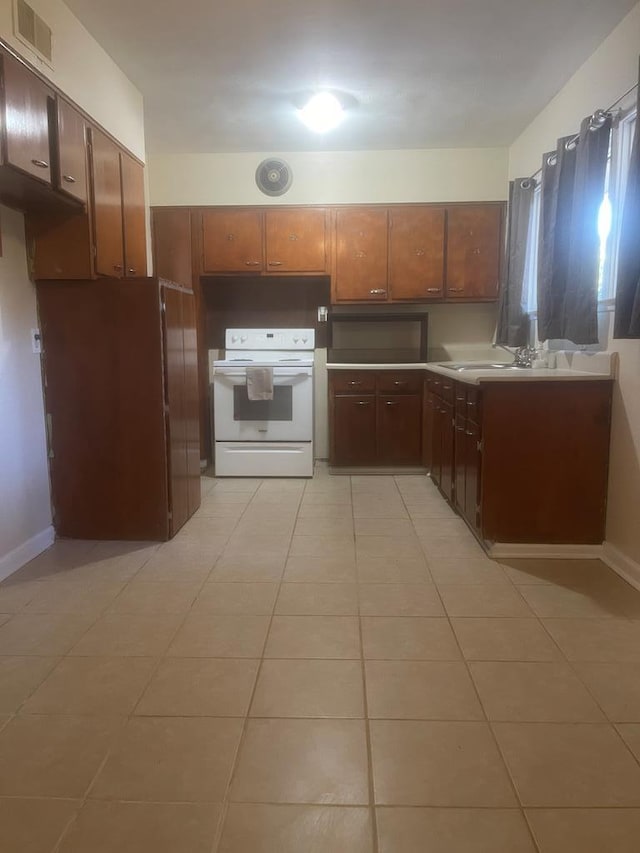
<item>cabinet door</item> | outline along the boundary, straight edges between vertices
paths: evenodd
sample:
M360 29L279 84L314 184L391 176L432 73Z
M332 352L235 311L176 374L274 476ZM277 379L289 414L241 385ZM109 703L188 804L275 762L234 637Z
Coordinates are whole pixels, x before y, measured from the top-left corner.
M147 269L146 224L144 180L144 167L128 155L121 152L122 208L122 218L124 237L124 250L125 272L126 276L146 276Z
M373 465L376 461L376 399L374 395L337 395L333 398L332 413L332 463L336 465Z
M502 224L502 205L462 205L447 210L447 260L446 295L448 299L494 300L498 295Z
M163 314L163 326L165 381L165 403L167 435L170 521L170 528L172 537L189 518L189 485L184 390L184 346L183 323L183 296L180 290L162 286L161 291Z
M202 213L203 243L203 265L205 273L254 272L262 272L263 265L262 212L254 210L207 210Z
M266 268L268 272L286 272L323 273L327 271L326 248L326 210L322 208L303 208L296 210L269 210L265 212L266 224Z
M445 402L441 402L442 431L441 432L441 467L440 486L441 490L447 499L451 502L453 495L454 465L454 454L455 450L454 433L453 406Z
M469 523L476 529L480 530L480 497L481 475L481 452L480 430L479 426L471 421L467 420L465 426L465 498L463 512Z
M87 198L87 164L86 125L84 119L77 110L64 100L57 98L57 153L56 188L86 204Z
M20 62L7 54L2 54L4 101L4 128L5 162L49 184L52 180L50 158L49 113L49 99L53 99L53 92Z
M388 220L386 208L339 208L336 214L336 250L335 295L336 301L386 301L388 297L387 284L387 266L388 262L387 245Z
M184 375L183 408L187 464L188 513L190 517L200 505L201 492L200 477L200 419L198 369L197 327L195 296L190 292L182 292L182 311L184 354Z
M426 207L396 208L390 210L389 219L389 274L390 296L392 300L410 300L439 299L443 297L444 279L444 252L445 212L444 208L434 208Z
M191 209L187 208L152 208L152 223L154 275L172 281L187 287L192 287Z
M120 165L120 152L116 144L98 130L91 128L91 169L93 196L93 210L95 253L95 268L98 275L122 277L124 270L124 256L122 214L122 199Z
M380 395L377 400L378 463L383 464L398 464L417 465L421 464L422 446L422 404L421 395L417 394Z
M425 378L423 392L423 426L422 449L422 460L423 464L428 471L431 472L433 460L433 443L434 421L434 397L428 390L428 382Z
M467 439L466 435L467 427L467 421L459 416L455 416L454 439L454 501L455 507L460 514L465 514L466 488L465 490L466 473L467 451Z

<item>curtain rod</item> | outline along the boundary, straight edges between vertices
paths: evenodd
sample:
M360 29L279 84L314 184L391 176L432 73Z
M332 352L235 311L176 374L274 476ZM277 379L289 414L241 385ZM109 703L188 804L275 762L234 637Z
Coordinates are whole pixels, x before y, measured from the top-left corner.
M606 110L597 110L592 114L592 118L596 116L609 114L613 109L631 93L638 88L638 83L635 83L609 106ZM523 181L534 181L542 172L542 167L541 167L530 176ZM579 134L577 134L566 144L570 145L575 143L579 138Z

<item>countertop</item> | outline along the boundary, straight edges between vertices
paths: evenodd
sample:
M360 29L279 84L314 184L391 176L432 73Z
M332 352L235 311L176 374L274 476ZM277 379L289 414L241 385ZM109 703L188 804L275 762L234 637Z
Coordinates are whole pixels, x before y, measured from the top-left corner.
M611 380L615 377L617 362L617 353L560 352L556 354L557 367L552 369L546 368L526 368L515 370L472 370L456 371L443 366L448 362L400 363L327 363L327 370L427 370L469 384L479 384L488 382L593 381ZM503 360L497 357L496 363Z

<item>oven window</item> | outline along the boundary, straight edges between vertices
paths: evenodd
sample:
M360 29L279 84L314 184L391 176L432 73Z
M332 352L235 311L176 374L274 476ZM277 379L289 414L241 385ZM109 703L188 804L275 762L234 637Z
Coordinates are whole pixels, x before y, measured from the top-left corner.
M233 385L234 399L234 421L292 421L293 407L293 387L289 385L282 385L274 386L274 395L272 400L263 400L253 401L248 399L246 385Z

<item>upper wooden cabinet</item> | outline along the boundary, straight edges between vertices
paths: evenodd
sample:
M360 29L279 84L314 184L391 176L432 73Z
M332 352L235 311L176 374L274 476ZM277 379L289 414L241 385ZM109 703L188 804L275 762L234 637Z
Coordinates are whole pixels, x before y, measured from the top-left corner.
M188 287L192 281L192 237L191 233L192 217L190 208L152 208L151 214L152 218L153 251L154 273L157 277L169 280Z
M86 122L82 115L70 104L58 97L56 107L56 138L54 168L54 180L56 189L71 196L84 204L87 202L87 167Z
M4 162L50 185L52 178L50 158L49 125L49 101L54 98L54 93L22 63L7 54L2 54L3 87L3 100Z
M147 271L146 222L144 182L144 167L124 152L120 152L121 185L122 191L122 223L124 243L124 262L125 276L145 276ZM187 286L192 283L187 281Z
M392 208L389 211L389 293L391 300L410 300L439 299L443 297L444 283L445 209L436 207L416 206Z
M99 130L91 129L91 170L93 197L93 212L95 251L95 270L98 275L114 277L122 277L124 273L124 251L120 151L114 142Z
M262 272L264 265L262 222L262 211L248 208L246 209L223 209L205 210L202 214L203 270L206 273L251 273Z
M388 263L387 245L388 213L386 208L370 207L338 209L336 213L336 251L333 289L335 301L388 301L387 269Z
M288 208L263 210L258 208L220 208L202 210L202 256L203 272L217 274L237 273L260 274L324 274L328 269L327 252L327 211L323 208Z
M299 209L275 209L265 211L266 267L267 272L283 272L324 273L327 269L327 211L323 208L303 208Z
M498 294L500 268L503 206L499 204L475 204L450 207L447 214L446 299L496 300Z

